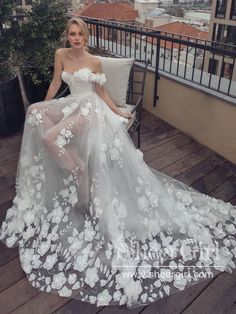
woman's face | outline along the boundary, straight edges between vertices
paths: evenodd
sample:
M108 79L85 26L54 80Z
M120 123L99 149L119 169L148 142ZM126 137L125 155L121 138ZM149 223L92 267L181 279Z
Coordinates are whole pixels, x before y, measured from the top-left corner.
M76 48L84 48L86 44L86 42L85 37L84 37L80 27L76 24L74 23L69 27L68 32L67 38L71 46L71 47Z

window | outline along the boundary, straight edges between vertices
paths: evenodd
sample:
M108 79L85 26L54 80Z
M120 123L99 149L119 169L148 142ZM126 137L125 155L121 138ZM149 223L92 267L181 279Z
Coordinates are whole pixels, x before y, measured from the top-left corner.
M227 0L217 0L216 7L216 12L215 17L218 18L225 18L226 11L227 7Z
M208 72L212 74L216 74L217 72L218 61L214 59L211 58L209 62Z
M233 64L228 63L224 62L221 69L221 77L225 77L226 78L231 79L233 70Z
M236 20L236 1L234 0L232 1L231 12L230 17L232 20Z

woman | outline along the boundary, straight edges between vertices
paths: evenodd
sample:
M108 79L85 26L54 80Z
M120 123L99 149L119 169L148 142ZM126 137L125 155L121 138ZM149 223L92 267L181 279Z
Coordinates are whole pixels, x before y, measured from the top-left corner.
M143 161L141 152L136 150L121 121L128 118L130 114L123 114L114 104L102 86L106 79L98 59L87 52L88 31L85 23L79 19L72 19L68 23L65 35L72 47L57 50L55 56L55 73L45 101L31 105L27 113L17 176L17 194L0 231L0 237L9 248L18 245L21 263L31 284L43 291L56 293L64 297L72 297L98 305L126 304L130 307L147 304L198 282L203 278L210 278L220 271L231 271L235 268L236 248L236 208L230 204L199 193L191 188L148 167ZM71 95L60 99L52 100L58 90L62 79L69 85Z

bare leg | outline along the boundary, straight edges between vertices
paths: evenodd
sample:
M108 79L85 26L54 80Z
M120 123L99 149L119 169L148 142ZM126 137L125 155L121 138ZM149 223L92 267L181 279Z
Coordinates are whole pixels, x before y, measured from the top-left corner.
M70 147L72 139L78 134L82 132L83 128L86 123L86 121L83 117L79 116L79 118L75 115L71 115L68 119L61 121L57 124L49 129L44 136L44 143L48 150L54 157L60 167L70 170L74 172L83 172L84 163L81 158L77 155L74 146Z

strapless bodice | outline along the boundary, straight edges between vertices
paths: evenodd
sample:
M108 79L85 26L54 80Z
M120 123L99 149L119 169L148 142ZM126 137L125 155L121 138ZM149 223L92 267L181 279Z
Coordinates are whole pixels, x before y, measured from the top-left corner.
M97 83L101 85L105 83L106 82L106 78L104 73L96 73L92 72L92 70L88 68L83 68L71 73L64 71L63 71L61 76L62 76L63 81L68 84L70 91L71 95L73 96L77 95L80 96L85 96L89 94L93 91L94 85L93 83Z

